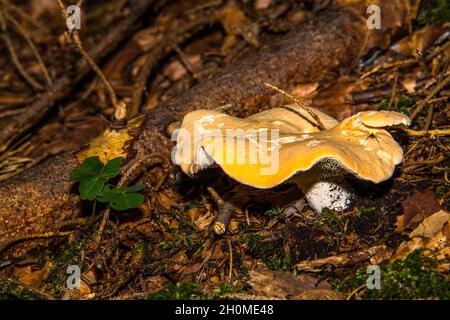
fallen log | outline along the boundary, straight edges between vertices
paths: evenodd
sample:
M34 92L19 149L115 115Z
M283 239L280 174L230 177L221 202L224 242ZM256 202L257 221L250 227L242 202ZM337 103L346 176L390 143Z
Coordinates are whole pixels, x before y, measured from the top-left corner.
M127 163L123 166L120 184L124 185L147 172L143 182L151 183L163 176L168 177L164 184L157 184L163 188L172 187L175 183L170 157L172 144L166 133L166 128L170 123L180 120L186 113L199 108L216 108L225 104L231 105L229 112L234 115L247 116L274 105L274 91L267 88L264 83L268 82L287 91L297 84L317 81L321 82L330 80L354 67L362 55L375 46L384 47L394 31L405 23L407 7L404 1L383 0L378 2L383 12L388 12L389 17L380 30L369 30L366 25L366 5L364 0L357 5L347 6L319 15L305 24L300 25L288 33L271 39L256 52L212 78L200 83L173 99L137 116L132 123L140 125L129 132L133 139L127 142ZM87 154L85 149L82 153L77 152L67 153L50 159L18 175L0 183L0 239L5 240L28 234L35 234L54 230L56 225L66 220L76 218L82 214L82 207L78 196L71 190L73 185L69 180L70 173L79 165L80 154Z

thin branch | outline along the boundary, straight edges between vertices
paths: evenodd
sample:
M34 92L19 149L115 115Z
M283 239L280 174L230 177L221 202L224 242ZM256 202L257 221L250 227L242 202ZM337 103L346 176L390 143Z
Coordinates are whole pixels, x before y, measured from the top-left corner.
M446 76L442 78L442 80L436 85L434 89L431 90L428 94L425 99L421 100L417 105L413 112L411 114L411 120L414 120L418 114L420 114L424 108L433 97L449 84L450 84L450 75L446 74ZM448 68L448 64L447 67L445 71L443 73L447 73Z
M198 77L193 67L182 50L178 45L174 45L174 49L177 53L182 63L190 75L191 75L194 80L198 81Z
M47 69L43 60L30 36L27 32L14 17L8 15L7 18L13 25L18 33L22 35L28 44L32 51L43 73L48 85L52 85L52 80Z
M316 122L316 126L321 130L325 130L325 128L322 122L319 117L315 114L313 110L299 100L293 96L273 85L269 83L265 83L265 86L272 89L294 101L297 105L304 109Z
M75 232L71 231L67 231L61 232L51 231L46 233L38 234L33 234L27 235L5 240L0 242L0 253L4 251L7 248L17 243L30 240L41 239L47 239L57 237L65 237L69 236Z
M98 247L98 245L100 242L105 228L109 220L110 212L110 208L106 208L103 214L102 220L101 222L95 238L94 243L95 243L94 247Z
M398 83L398 78L399 74L398 73L398 69L394 70L395 74L394 83L392 89L392 91L389 103L388 110L391 110L392 106L393 106L396 94Z
M360 78L361 80L366 78L370 76L383 70L385 70L393 68L400 68L409 67L410 65L417 64L419 61L416 59L409 59L405 60L401 60L395 61L392 63L388 63L381 65L379 65L375 67L361 76Z
M168 35L161 41L154 46L148 54L137 78L134 84L131 107L128 110L130 116L136 114L140 111L141 106L148 79L160 60L165 56L173 52L177 46L184 42L214 22L218 18L214 17L208 17L201 19L197 19L187 24L180 29L176 29L173 33Z
M232 216L238 209L230 203L223 200L217 192L211 187L207 187L207 190L210 194L213 200L217 206L219 211L214 222L213 227L214 232L218 235L223 235L226 231L229 223Z
M12 61L19 73L30 85L33 89L38 90L45 90L44 86L35 80L34 80L32 76L28 74L24 67L20 61L9 36L8 33L6 21L3 15L3 11L0 10L0 22L1 28L4 34L2 36L5 42L7 48L10 54Z
M67 40L74 44L78 50L85 60L94 71L100 79L105 86L107 90L110 97L112 103L115 109L115 117L117 120L121 120L125 118L126 114L126 105L124 101L119 101L115 92L112 86L102 71L95 62L89 54L85 49L80 38L77 29L69 30L65 33ZM62 0L56 0L56 1L60 7L63 16L66 20L68 18L68 14ZM81 5L83 1L79 1L79 5Z
M2 3L8 10L13 11L23 19L32 24L37 28L43 30L47 28L44 26L38 21L32 17L30 15L14 4L13 4L8 1L4 0Z
M415 137L419 137L427 135L430 135L431 137L436 136L443 136L450 135L450 129L446 129L426 130L420 130L418 131L410 129L402 129L409 135L407 136Z
M230 240L231 239L227 239L227 241L229 253L230 258L229 259L229 268L228 279L229 283L232 283L233 267L233 251L232 244Z
M434 107L432 103L428 108L428 110L424 126L423 125L422 130L427 131L430 129L432 122L433 119Z
M111 100L113 104L116 109L119 108L119 101L116 94L114 90L102 71L84 48L81 41L77 31L72 34L72 38L82 56L96 73L107 89L109 93Z

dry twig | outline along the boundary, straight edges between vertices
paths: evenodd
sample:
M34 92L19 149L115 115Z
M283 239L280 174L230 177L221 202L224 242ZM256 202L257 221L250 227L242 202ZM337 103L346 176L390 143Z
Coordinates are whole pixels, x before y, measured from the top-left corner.
M36 90L45 90L44 86L37 81L26 71L19 58L15 50L12 42L10 36L9 38L8 31L6 21L3 15L4 15L3 10L0 10L0 22L1 28L3 32L2 36L5 42L7 48L10 54L12 61L16 68L19 73L32 88Z
M28 33L15 18L9 15L8 14L6 18L12 23L12 24L18 33L20 33L26 41L31 49L43 73L48 85L52 85L52 80L50 76L49 72L36 46Z
M218 235L223 235L226 231L229 223L232 216L237 210L233 205L223 200L220 196L212 187L208 187L207 189L217 206L219 210L219 212L213 225L214 232Z
M78 30L74 29L72 30L68 30L65 35L69 42L73 43L76 47L85 60L95 72L105 86L108 92L113 105L115 109L115 118L118 120L123 120L126 115L126 105L124 101L119 101L115 92L112 86L102 71L95 62L89 54L85 49L79 36ZM68 18L68 14L62 0L56 0L62 12L64 18L67 19ZM81 6L82 2L81 0L78 5Z
M444 72L445 76L441 79L435 87L434 89L429 92L425 99L421 100L411 114L411 120L414 120L418 114L422 112L423 109L435 95L439 92L449 84L450 84L450 75L447 73L448 69L448 65L446 69Z
M33 234L7 239L1 242L0 243L0 253L1 253L7 248L14 244L25 241L29 240L42 239L46 239L56 237L65 237L69 236L74 233L72 232L74 231L56 232L51 231L41 234Z
M210 25L215 21L216 17L208 17L204 18L195 19L179 29L177 28L174 32L170 33L162 40L154 46L148 54L136 80L134 84L131 107L128 110L128 115L131 116L137 114L140 110L146 85L151 74L162 58L170 53L181 44Z
M410 129L404 129L408 136L415 137L419 137L427 135L430 135L431 137L436 136L443 136L450 135L450 129L446 129L426 130L422 130L418 131Z
M325 130L325 128L319 117L305 104L303 103L293 96L273 85L265 82L265 86L274 90L278 92L287 97L293 101L299 106L305 110L306 110L309 115L317 122L313 125L315 125L321 130ZM292 111L294 111L289 108L288 109ZM288 107L283 107L286 108Z

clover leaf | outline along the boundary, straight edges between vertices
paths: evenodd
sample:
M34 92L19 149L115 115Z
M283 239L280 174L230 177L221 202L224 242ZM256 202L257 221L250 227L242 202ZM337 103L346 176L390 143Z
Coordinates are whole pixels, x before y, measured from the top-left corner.
M70 178L73 181L80 182L79 187L80 196L82 200L93 200L100 196L101 196L104 186L108 179L118 175L120 171L120 167L124 159L121 156L110 161L105 165L101 162L97 156L86 158L81 167L73 172Z
M107 184L108 180L116 176L120 173L120 168L125 158L120 157L110 160L106 165L101 162L97 156L86 158L80 167L72 173L70 178L72 181L79 182L79 189L81 200L97 200L103 203L108 203L114 209L120 211L136 208L143 203L145 199L144 195L136 192L143 190L146 186L144 185L137 185L129 187L117 188L110 184Z
M108 203L114 209L120 211L126 210L138 207L144 202L145 198L142 194L134 192L145 189L147 187L144 185L136 185L131 187L117 188L111 185L108 185L104 188L102 196L97 201L104 203Z
M120 168L124 160L124 158L122 157L118 157L109 161L105 166L103 170L102 175L104 177L113 177L117 176L120 172Z

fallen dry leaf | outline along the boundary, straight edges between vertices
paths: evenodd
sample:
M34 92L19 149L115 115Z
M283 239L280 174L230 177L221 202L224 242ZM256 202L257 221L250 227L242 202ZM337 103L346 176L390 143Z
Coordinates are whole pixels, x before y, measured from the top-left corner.
M432 238L438 231L442 230L444 224L450 220L450 214L443 210L438 212L427 218L413 231L409 235L411 238L418 237Z
M186 67L178 60L176 60L172 62L164 69L164 74L168 77L173 81L176 81L181 79L187 72ZM193 55L191 56L187 56L186 58L189 64L193 66L199 65L201 60L201 56L199 55Z
M279 299L302 300L338 300L346 298L344 294L331 290L330 284L326 282L320 282L320 280L310 275L303 274L297 277L290 273L275 271L260 271L252 270L250 273L250 278L249 283L252 287L252 292L255 296L264 297L264 299Z
M292 90L291 94L296 97L298 98L302 98L307 97L315 93L320 84L317 82L313 82L311 83L307 83L298 85Z
M404 214L397 219L397 231L401 231L405 229L413 229L417 227L422 220L441 209L432 189L429 189L424 192L420 192L415 190L411 196L402 202L403 212Z
M390 256L391 251L384 245L380 245L363 250L358 252L352 253L345 253L324 258L314 260L310 261L303 261L299 263L295 266L297 270L301 271L312 272L320 272L323 268L331 266L338 268L350 266L354 265L361 262L367 261L375 257L383 257L385 258Z
M249 19L237 4L235 1L229 1L225 7L219 12L218 17L224 28L227 34L227 37L224 44L222 48L223 51L226 51L234 45L236 35L237 36L242 36L245 40L247 42L253 46L258 47L258 36L259 32L258 25Z
M395 253L391 258L390 260L393 261L397 259L406 257L408 254L417 249L424 248L424 241L420 238L415 238L409 241L405 241L400 244Z
M344 300L346 297L346 295L340 292L324 289L312 289L301 293L300 294L293 297L292 300Z
M51 264L48 260L41 269L35 271L31 271L31 266L29 266L19 269L22 269L21 275L18 280L23 284L30 287L35 289L39 288L43 281L47 273L51 266Z
M338 119L342 119L347 117L352 114L352 106L347 96L361 84L357 84L356 79L348 76L342 76L332 85L326 88L319 89L317 95L312 98L311 99L310 103L324 112L329 115Z
M294 276L292 274L274 271L258 271L252 270L250 273L250 278L249 283L252 287L252 291L256 294L279 299L286 299L290 296L294 296L306 290L314 288L315 287L307 283L303 283Z
M404 56L417 56L417 50L422 52L426 50L437 40L446 32L450 30L450 26L442 22L439 22L432 25L429 25L417 31L410 36L401 40L389 49Z
M268 8L270 5L272 1L273 0L256 0L255 3L255 9L259 10L263 10Z
M434 254L435 256L440 262L439 268L446 268L441 266L441 264L448 264L450 260L449 252L450 220L450 213L441 210L427 218L413 231L409 234L410 240L402 242L397 249L395 253L391 258L391 261L405 257L414 250L424 248L430 249L432 251L427 254Z
M290 297L296 296L307 290L314 289L319 280L311 277L302 281L290 273L275 271L261 271L251 270L249 283L252 287L252 292L256 295L260 295L271 298L282 299L286 299Z
M77 154L78 160L81 164L87 157L96 156L104 163L117 157L127 157L126 143L133 138L129 133L129 131L140 126L144 118L142 117L136 117L128 122L127 129L121 130L119 131L107 129L102 135L96 138L91 141L88 148Z
M192 223L198 228L201 230L204 230L210 226L214 218L205 208L193 207L188 210L187 215Z

